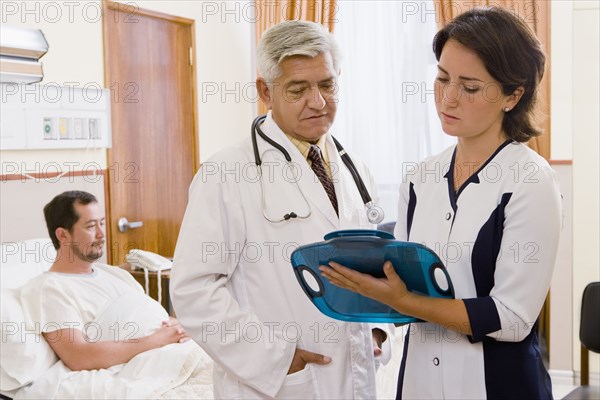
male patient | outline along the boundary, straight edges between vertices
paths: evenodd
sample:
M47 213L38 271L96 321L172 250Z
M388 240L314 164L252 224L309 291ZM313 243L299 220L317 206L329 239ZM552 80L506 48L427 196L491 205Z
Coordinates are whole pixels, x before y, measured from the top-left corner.
M37 282L35 287L39 289L39 303L36 307L43 336L66 366L74 371L102 369L127 362L139 353L174 343L187 341L188 336L175 318L163 322L161 327L149 335L134 340L116 337L112 340L94 340L86 335L87 327L117 298L136 292L143 293L143 289L128 272L116 267L95 263L102 256L105 240L104 213L93 195L82 191L67 191L57 196L45 206L44 213L50 237L57 252L56 260L48 272L36 278ZM94 337L99 333L94 330Z

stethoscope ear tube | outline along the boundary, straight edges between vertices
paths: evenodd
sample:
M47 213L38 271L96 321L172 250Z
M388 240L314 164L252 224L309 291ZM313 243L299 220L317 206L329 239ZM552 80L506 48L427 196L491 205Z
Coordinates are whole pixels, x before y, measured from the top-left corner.
M285 148L284 148L266 135L265 135L260 126L264 121L266 119L266 115L260 115L253 121L252 128L252 137L254 153L256 165L260 166L261 162L256 141L256 132L264 140L283 154L287 162L291 162L291 157Z
M353 162L342 146L333 135L332 138L342 160L348 169L356 185L360 195L367 210L367 216L370 223L377 224L383 221L384 215L383 209L377 206L373 205L371 196ZM268 143L283 154L289 164L291 161L291 157L285 148L264 134L260 126L266 120L266 115L260 115L254 119L251 128L251 135L255 162L259 170L262 163L258 148L256 136L257 134ZM281 221L299 217L293 212L285 215ZM302 196L307 200L301 190ZM264 217L271 221L266 215ZM264 203L263 205L263 215L264 213ZM261 185L262 183L262 175L261 177ZM306 217L310 216L310 212Z
M266 116L267 115L261 115L257 117L256 117L252 124L251 129L251 135L255 160L257 167L260 167L262 163L259 153L258 148L256 137L256 134L257 130L260 130L260 124L265 120Z
M368 191L353 162L342 146L336 138L332 136L332 138L340 155L340 156L350 172L356 184L364 204L366 205L372 202L372 200Z
M382 222L384 218L384 212L382 208L373 204L373 202L368 190L365 185L352 160L335 137L332 137L340 156L350 172L355 182L364 203L367 209L367 216L370 223L374 224L378 224Z

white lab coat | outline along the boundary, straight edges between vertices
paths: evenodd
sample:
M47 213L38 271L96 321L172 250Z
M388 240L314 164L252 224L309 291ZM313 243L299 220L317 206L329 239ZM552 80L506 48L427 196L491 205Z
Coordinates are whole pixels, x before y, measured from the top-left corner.
M288 151L299 170L298 185L310 205L311 217L276 223L269 222L263 217L261 192L250 137L235 147L222 151L204 163L191 185L188 204L177 244L171 278L171 297L177 317L190 335L215 360L214 389L216 398L267 398L272 397L293 399L330 398L375 398L375 365L373 355L371 325L360 323L346 323L334 320L319 312L303 292L295 277L288 257L298 245L322 241L325 234L338 229L371 228L358 190L349 172L342 162L331 137L327 136L327 145L339 207L338 218L321 184L302 155L277 126L269 114L262 127L264 132ZM282 154L258 137L258 147L263 163L263 177L265 185L265 209L271 218L278 218L291 211L303 216L309 209ZM291 375L287 374L296 347L332 357L332 363L322 366L309 363L305 369ZM372 177L366 168L352 158L371 194L374 187Z

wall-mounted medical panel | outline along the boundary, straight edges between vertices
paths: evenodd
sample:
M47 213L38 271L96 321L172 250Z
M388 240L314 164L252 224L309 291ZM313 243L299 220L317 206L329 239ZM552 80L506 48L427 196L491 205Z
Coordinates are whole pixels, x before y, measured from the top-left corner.
M97 86L80 87L49 85L0 84L1 103L0 108L0 150L96 148L111 148L110 91Z

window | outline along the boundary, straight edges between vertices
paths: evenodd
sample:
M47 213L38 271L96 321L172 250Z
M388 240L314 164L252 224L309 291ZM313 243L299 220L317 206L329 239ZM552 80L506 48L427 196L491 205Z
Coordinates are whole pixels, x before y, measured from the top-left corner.
M437 65L431 43L437 29L433 0L425 1L339 1L335 33L342 55L338 112L334 132L351 155L355 155L368 165L378 184L379 205L384 208L386 214L385 221L395 221L397 216L398 189L403 176L403 169L454 144L455 140L443 133L435 110L433 88Z

